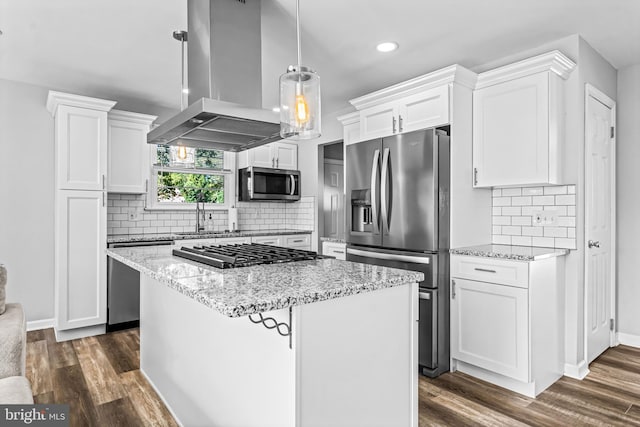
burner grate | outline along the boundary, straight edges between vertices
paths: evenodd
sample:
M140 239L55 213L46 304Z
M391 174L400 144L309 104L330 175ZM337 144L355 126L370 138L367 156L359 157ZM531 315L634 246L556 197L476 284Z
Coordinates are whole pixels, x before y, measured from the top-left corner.
M290 262L323 258L315 252L297 249L251 243L252 244L214 245L205 245L190 247L183 247L173 250L173 255L209 265L220 269L243 267L255 265L266 264Z

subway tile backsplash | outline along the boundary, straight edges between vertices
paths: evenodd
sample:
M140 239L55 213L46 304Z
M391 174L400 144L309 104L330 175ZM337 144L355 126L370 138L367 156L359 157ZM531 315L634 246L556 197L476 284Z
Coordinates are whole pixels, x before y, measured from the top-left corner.
M109 193L107 205L107 234L112 235L187 232L195 230L195 211L176 210L144 211L144 195L137 195ZM265 230L288 229L314 231L315 197L302 197L300 201L291 203L261 202L239 202L235 205L238 209L238 221L240 230ZM214 225L214 231L219 232L228 229L228 218L226 210L207 210L207 217L211 212ZM130 220L130 212L137 212L137 218Z
M497 244L505 244L527 246L534 246L576 249L576 212L575 185L563 185L561 186L550 186L515 188L494 188L492 194L492 243ZM535 220L536 211L554 211L557 217L556 224L538 225Z

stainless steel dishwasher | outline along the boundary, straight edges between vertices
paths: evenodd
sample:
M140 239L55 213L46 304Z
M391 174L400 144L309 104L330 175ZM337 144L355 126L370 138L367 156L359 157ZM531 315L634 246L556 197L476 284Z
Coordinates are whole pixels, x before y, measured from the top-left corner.
M139 326L140 300L140 273L128 266L108 256L107 281L107 324L106 328L107 332L131 328ZM159 241L143 242L139 241L133 242L112 243L108 244L108 248L138 247L159 246L167 246L173 244L173 240L163 240Z

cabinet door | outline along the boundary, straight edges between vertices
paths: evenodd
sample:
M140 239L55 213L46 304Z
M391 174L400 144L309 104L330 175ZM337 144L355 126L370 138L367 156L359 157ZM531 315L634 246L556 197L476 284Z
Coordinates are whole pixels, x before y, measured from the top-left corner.
M280 169L297 170L297 145L293 143L275 142L277 143L272 143L273 155L276 160L276 164L275 167Z
M360 139L365 140L392 135L398 132L398 110L397 103L387 103L362 110L360 113Z
M106 193L97 191L64 190L57 192L56 227L56 260L55 264L56 290L56 312L57 330L64 330L97 325L106 323L107 292L106 285L106 264L107 258L105 253L106 243Z
M108 191L122 193L145 193L147 180L149 176L149 145L146 140L149 126L147 125L119 120L109 120L108 125Z
M451 282L451 352L452 358L525 382L530 382L529 363L528 308L528 290L520 288L455 278Z
M282 246L282 241L281 236L256 236L251 238L251 242L254 243L262 244L267 245Z
M540 184L549 183L549 72L544 72L501 83L474 91L473 99L473 160L476 177L473 185L480 187Z
M275 166L275 157L272 149L270 144L266 144L249 150L249 162L248 166L263 167L271 168Z
M398 130L400 133L423 129L436 126L444 125L449 123L449 86L446 85L404 98L398 108Z
M84 190L104 190L106 186L107 154L107 112L64 105L59 105L55 118L55 131L57 179L58 189Z

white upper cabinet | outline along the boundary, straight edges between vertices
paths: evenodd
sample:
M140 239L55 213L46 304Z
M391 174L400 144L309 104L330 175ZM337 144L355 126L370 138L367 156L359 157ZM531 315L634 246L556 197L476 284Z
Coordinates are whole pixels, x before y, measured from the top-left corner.
M151 145L147 144L147 134L156 116L128 112L117 110L111 110L108 114L108 161L107 188L108 192L144 194L147 190L147 181L149 174L149 152Z
M54 117L55 131L57 189L88 190L104 190L106 186L107 160L107 112L114 106L116 102L50 91L47 101L47 108Z
M564 135L563 79L567 79L575 64L560 52L555 51L480 74L473 98L473 162L475 187L519 186L561 183L560 164L561 147Z
M337 117L344 127L344 139L345 145L353 143L407 132L450 124L451 120L452 89L454 82L471 89L475 86L477 75L469 70L457 65L454 65L414 78L360 97L349 101L358 111Z
M447 124L449 120L449 85L445 85L406 97L399 100L366 108L360 111L360 140L365 140Z
M297 158L297 147L296 143L278 142L271 143L247 150L238 153L238 168L240 169L251 166L269 168L276 168L281 169L296 170L298 165Z

